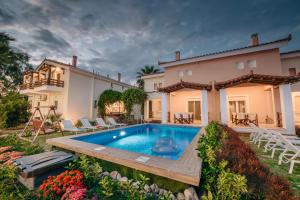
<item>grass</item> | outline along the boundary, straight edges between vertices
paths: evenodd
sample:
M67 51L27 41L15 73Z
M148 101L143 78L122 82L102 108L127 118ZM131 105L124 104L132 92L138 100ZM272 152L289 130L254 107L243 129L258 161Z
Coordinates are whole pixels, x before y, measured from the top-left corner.
M284 177L290 182L293 189L299 197L300 195L300 166L299 164L295 164L293 172L293 174L289 174L288 172L290 164L286 164L278 165L278 157L280 153L278 151L273 160L271 157L271 152L264 152L263 145L263 143L259 149L258 146L254 144L249 142L249 136L245 135L241 135L240 138L245 142L251 146L251 147L259 158L261 162L269 166L270 167L272 172L276 174Z

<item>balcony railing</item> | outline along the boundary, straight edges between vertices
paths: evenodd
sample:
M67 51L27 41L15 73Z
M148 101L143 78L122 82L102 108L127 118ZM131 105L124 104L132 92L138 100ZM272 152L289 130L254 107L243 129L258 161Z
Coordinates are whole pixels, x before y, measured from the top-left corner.
M27 89L33 89L33 88L46 85L51 86L64 87L64 81L53 79L42 79L33 83L28 83L20 85L20 89L22 90Z

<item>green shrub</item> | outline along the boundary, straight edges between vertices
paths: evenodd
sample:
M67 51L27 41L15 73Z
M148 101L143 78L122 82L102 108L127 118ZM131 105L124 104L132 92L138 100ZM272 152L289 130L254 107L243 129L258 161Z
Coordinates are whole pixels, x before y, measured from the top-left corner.
M13 127L19 125L19 124L27 122L30 114L29 113L29 104L27 99L23 96L18 93L14 92L10 92L5 96L0 97L0 128L4 128Z
M147 93L145 92L141 89L134 88L130 88L123 92L121 99L123 101L127 116L131 114L133 105L138 104L143 106L144 102L147 97Z
M201 184L200 189L204 194L202 198L206 200L222 199L223 200L236 199L240 199L243 194L247 192L247 181L245 177L230 171L227 165L227 161L218 158L218 154L222 147L224 139L228 136L227 135L219 124L215 122L210 122L206 128L205 127L206 134L200 138L198 149L198 153L202 160Z
M0 164L0 199L3 200L27 199L34 199L33 194L29 191L22 185L18 182L17 177L17 171L14 165L4 165Z
M99 97L98 102L98 114L102 117L104 117L106 113L106 106L108 106L116 102L121 101L121 99L122 93L117 91L111 90L112 89L104 91Z
M33 144L27 141L25 141L20 139L15 135L8 135L10 136L2 137L0 140L0 147L5 146L13 146L13 147L15 151L19 151L24 152L25 155L30 155L40 153L44 151L43 148L36 144Z

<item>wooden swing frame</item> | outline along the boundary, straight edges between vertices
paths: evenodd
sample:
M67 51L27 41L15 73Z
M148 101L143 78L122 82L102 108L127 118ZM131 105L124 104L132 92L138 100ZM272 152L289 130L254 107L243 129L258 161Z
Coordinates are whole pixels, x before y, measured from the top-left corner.
M55 109L56 111L56 106L38 106L36 107L35 107L34 111L31 116L25 127L22 131L18 136L22 139L28 141L32 143L34 143L37 137L40 133L45 124L45 123L49 116L51 112L53 112L56 119L58 119L58 114L57 116ZM35 132L35 135L33 139L31 140L27 138L24 138L24 134L26 130L29 126L30 123L33 119L36 113L40 113L39 114L42 120L42 122L37 132ZM41 112L40 108L49 108L49 109L46 116L44 118ZM62 134L62 136L64 135L62 130L60 124L59 125L59 132L63 133ZM59 122L59 121L60 120L56 120L56 122L60 123Z

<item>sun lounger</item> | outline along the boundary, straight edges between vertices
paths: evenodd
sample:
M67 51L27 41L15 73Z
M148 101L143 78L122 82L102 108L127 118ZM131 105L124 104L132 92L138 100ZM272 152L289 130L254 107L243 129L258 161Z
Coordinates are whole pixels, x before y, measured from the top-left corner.
M96 126L92 126L89 121L89 120L85 118L81 118L83 119L80 119L81 124L82 122L82 127L80 128L90 129L94 130L98 128Z
M107 119L108 123L114 126L125 126L128 124L122 123L117 123L112 117L108 117Z
M74 126L73 122L70 120L62 120L61 125L62 123L62 129L63 131L76 132L76 133L82 131L87 130L83 128L78 128Z
M108 128L114 128L115 126L114 125L106 124L104 120L101 118L96 118L96 122L99 127Z

